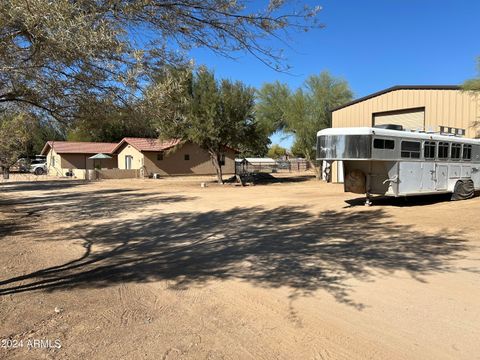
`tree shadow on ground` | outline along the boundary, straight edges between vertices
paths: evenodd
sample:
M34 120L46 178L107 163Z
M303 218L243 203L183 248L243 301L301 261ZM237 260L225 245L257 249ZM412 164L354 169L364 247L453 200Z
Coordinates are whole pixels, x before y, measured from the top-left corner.
M257 206L220 211L153 214L134 220L115 220L95 225L78 225L49 236L65 239L80 235L84 240L85 254L77 260L24 275L0 281L0 295L43 289L49 291L77 288L99 288L127 282L143 283L170 279L178 289L199 286L211 280L238 279L265 287L290 286L294 293L306 295L321 288L341 302L361 309L362 305L351 298L352 290L347 283L349 279L371 280L379 273L389 274L398 271L405 271L418 280L432 273L453 271L450 262L464 256L460 253L469 247L459 234L443 230L436 234L423 233L407 225L399 225L389 220L382 208L354 213L348 212L324 211L315 216L304 208L284 207L265 209ZM96 251L90 252L92 244L99 245Z
M280 175L274 174L269 178L264 178L266 179L260 178L255 180L255 184L262 185L274 184L279 183L296 183L308 181L315 179L315 175L297 175L287 176L284 174Z
M260 172L258 173L254 173L242 175L242 179L244 183L252 183L255 185L267 185L283 183L296 183L310 181L316 178L314 174L296 175L291 175L287 173L266 173ZM225 180L225 183L231 183L236 184L237 180L236 176L233 176Z
M433 194L431 195L422 195L403 197L375 196L371 198L372 204L374 206L383 206L406 207L413 207L437 204L438 203L447 202L451 201L452 194ZM366 197L359 197L357 198L351 199L344 201L349 205L346 207L365 206ZM478 196L477 192L474 196Z
M84 180L41 180L37 181L15 181L0 183L0 193L3 192L31 191L35 191L42 190L40 191L70 189L70 188L89 184L89 182Z
M21 231L24 234L36 234L36 222L42 217L67 224L71 222L86 220L91 221L106 219L113 219L123 213L146 211L151 206L194 200L195 197L158 192L139 192L131 188L101 189L82 189L82 192L64 192L48 191L53 189L49 184L37 185L31 187L32 191L27 197L12 197L0 198L0 215L7 215L0 218L0 239L8 235L12 235ZM74 188L77 184L70 182L70 188ZM36 235L41 239L43 234L39 233ZM23 190L23 184L19 187ZM63 190L69 187L62 187Z

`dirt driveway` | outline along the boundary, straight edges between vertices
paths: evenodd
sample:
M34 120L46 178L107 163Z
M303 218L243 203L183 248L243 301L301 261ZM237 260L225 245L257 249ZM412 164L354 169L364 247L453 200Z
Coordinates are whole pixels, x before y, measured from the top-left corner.
M241 188L228 185L201 188L197 179L103 181L91 183L71 181L19 181L0 185L0 358L25 359L437 359L480 359L480 197L464 202L449 202L437 197L377 202L376 206L366 208L351 194L344 194L341 187L301 177L295 181Z

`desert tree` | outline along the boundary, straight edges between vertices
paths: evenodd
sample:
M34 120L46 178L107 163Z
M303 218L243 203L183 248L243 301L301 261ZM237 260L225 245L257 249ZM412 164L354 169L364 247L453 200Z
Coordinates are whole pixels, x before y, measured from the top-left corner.
M33 120L28 114L20 113L13 113L5 112L0 115L0 171L2 172L4 179L8 179L10 167L15 164L19 157L27 151L27 146L32 138L32 130L34 125Z
M278 159L286 155L287 153L287 149L283 147L278 144L273 144L269 147L268 151L267 156L274 159Z
M147 94L143 108L145 112L153 121L160 136L164 138L180 138L184 141L190 141L198 145L209 153L211 161L216 171L218 182L223 183L222 156L228 148L244 153L265 152L269 141L267 134L258 127L254 115L254 89L238 81L223 80L217 81L213 73L203 66L197 70L169 71L160 78L159 82L153 85L147 90ZM165 97L164 87L168 87L175 90Z
M67 140L76 141L118 142L124 137L146 137L150 138L159 137L149 118L142 115L138 108L139 100L125 104L119 104L111 97L105 97L101 98L97 96L86 99L80 103L75 117L68 125L66 136Z
M109 93L119 104L139 95L148 82L150 74L166 64L184 64L188 53L191 48L204 47L224 56L235 57L238 52L247 52L258 58L268 66L281 69L284 64L281 54L268 46L270 38L284 38L289 29L305 30L316 26L316 16L320 8L303 7L298 11L278 0L271 0L263 7L255 5L260 11L249 10L247 1L225 0L144 0L140 1L118 0L55 0L2 0L0 6L0 105L28 107L65 123L74 116L85 96L103 96Z
M289 105L289 100L291 93L289 86L278 81L273 82L275 83L264 83L261 88L256 91L256 114L262 125L268 133L272 133L283 130L287 127L287 121L286 116Z
M478 76L476 77L465 81L462 87L463 87L464 90L468 91L479 92L480 90L480 56L477 60L477 62Z
M464 82L464 83L462 87L464 91L468 91L469 92L474 96L478 98L476 99L480 98L480 58L478 58L477 63L478 72L478 76L475 78L470 79ZM472 128L476 130L476 137L479 138L480 136L480 117L477 117L472 123Z
M280 130L295 135L295 140L293 145L297 154L301 153L303 157L313 165L315 153L316 134L319 130L331 126L331 110L351 100L353 95L346 81L332 76L327 72L323 72L318 75L310 75L301 87L294 91L290 90L287 85L279 83L266 84L258 91L256 113L259 121L265 128L269 128L272 132Z

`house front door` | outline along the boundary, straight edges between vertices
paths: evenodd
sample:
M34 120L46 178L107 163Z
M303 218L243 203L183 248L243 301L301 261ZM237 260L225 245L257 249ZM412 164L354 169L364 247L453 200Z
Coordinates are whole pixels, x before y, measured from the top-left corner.
M132 167L132 163L133 157L129 155L125 156L125 169L131 169Z

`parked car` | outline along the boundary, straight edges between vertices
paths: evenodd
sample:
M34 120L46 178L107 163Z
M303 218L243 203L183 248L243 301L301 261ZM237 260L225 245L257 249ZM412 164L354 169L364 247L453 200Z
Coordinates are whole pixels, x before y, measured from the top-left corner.
M36 169L37 168L39 164L44 164L46 165L46 156L40 155L34 155L36 156L32 158L22 157L24 158L19 158L15 164L10 167L10 171L17 172L34 172L34 170L31 170L34 164ZM44 172L46 172L46 166L44 168Z
M33 160L30 167L30 172L34 173L36 175L42 175L46 173L47 169L47 165L46 161L38 160Z

